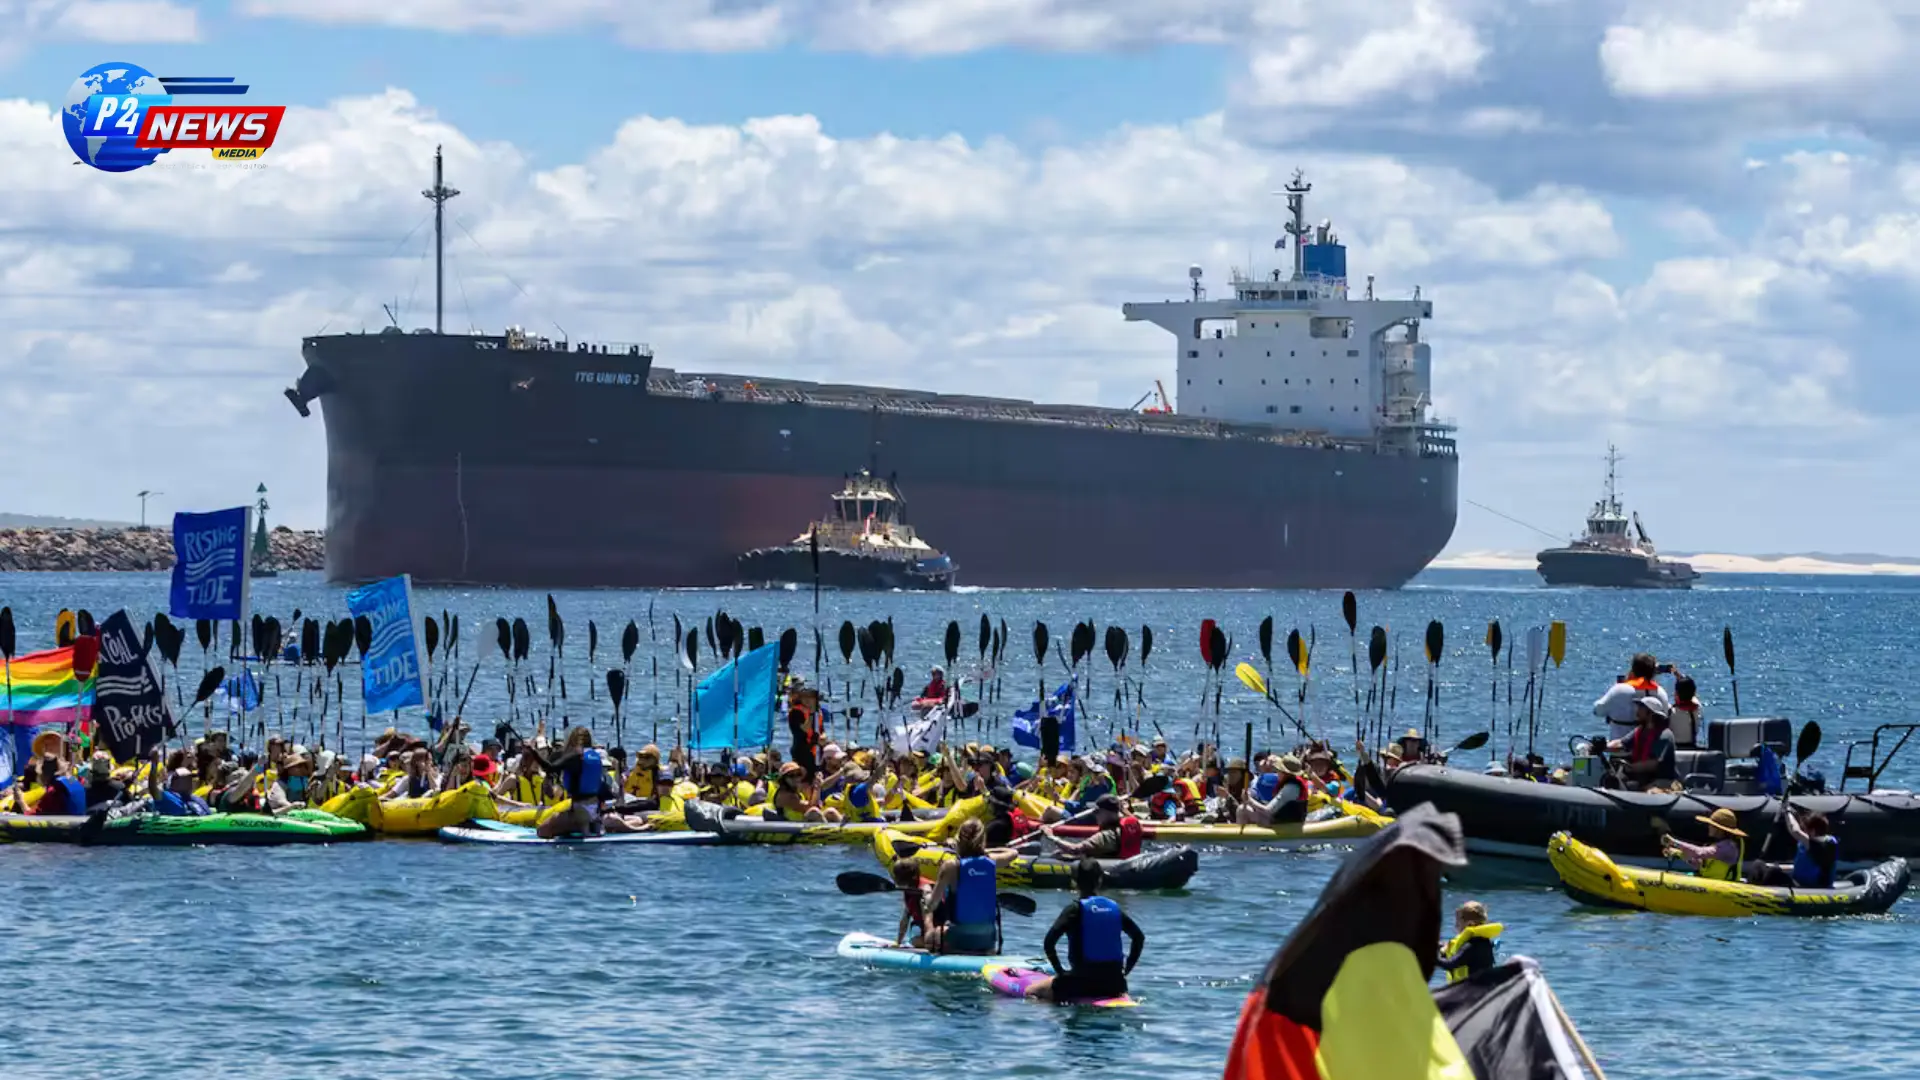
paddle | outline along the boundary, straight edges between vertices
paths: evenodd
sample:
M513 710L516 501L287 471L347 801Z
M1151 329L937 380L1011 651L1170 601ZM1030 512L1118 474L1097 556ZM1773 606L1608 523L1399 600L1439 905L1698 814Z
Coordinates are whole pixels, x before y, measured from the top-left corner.
M1482 731L1470 735L1440 755L1443 762L1454 752L1475 750L1485 745L1490 740L1490 732Z
M1277 696L1268 686L1257 670L1251 664L1243 662L1236 667L1235 674L1244 685L1262 695L1284 716L1295 725L1303 737L1311 741L1312 737L1298 719L1293 716L1280 702Z
M1738 685L1733 638L1730 627L1723 627L1723 652L1729 672L1735 715L1740 715L1741 711L1738 695Z
M1795 773L1797 774L1801 765L1818 749L1822 738L1822 732L1817 720L1808 720L1802 727L1795 746ZM1762 845L1762 858L1770 857L1774 841L1784 830L1779 826L1790 810L1791 776L1782 777L1782 792L1781 805L1776 817L1775 827L1771 830Z
M848 895L867 895L900 891L899 887L891 880L881 875L860 871L845 871L836 876L836 885L841 892ZM997 894L998 903L1002 910L1021 917L1031 917L1037 911L1037 902L1030 897L1018 893L1002 892Z

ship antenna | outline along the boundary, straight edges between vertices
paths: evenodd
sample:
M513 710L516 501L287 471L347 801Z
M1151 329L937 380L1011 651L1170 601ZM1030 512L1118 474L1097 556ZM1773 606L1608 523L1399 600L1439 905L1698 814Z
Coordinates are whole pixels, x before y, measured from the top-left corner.
M435 334L443 334L444 282L444 206L447 200L460 194L458 190L445 185L443 181L443 166L442 147L437 145L434 160L434 186L423 191L423 195L435 204L434 232L435 248Z
M1617 512L1618 503L1616 491L1615 468L1618 457L1615 445L1610 442L1607 459L1608 467L1606 491L1606 498L1609 508Z
M1286 225L1286 232L1293 237L1293 277L1296 281L1304 276L1304 254L1303 245L1310 231L1304 220L1304 197L1311 189L1311 184L1305 183L1303 171L1296 169L1290 182L1284 190L1292 220Z

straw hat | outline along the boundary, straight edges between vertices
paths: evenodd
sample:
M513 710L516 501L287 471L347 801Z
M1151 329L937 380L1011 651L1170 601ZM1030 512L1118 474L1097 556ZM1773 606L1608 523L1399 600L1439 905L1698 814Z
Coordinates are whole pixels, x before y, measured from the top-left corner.
M33 738L31 745L32 755L36 757L51 756L58 756L62 753L65 743L64 737L60 733L53 731L42 731Z
M1289 775L1298 776L1302 774L1303 768L1300 758L1288 753L1278 758L1276 763L1280 772Z
M660 758L660 751L656 744L649 743L642 747L636 754L636 759L646 758L658 762Z
M1697 815L1696 820L1706 824L1712 829L1745 839L1747 834L1738 827L1738 818L1732 810L1725 808L1714 810L1710 815Z
M805 771L800 765L794 762L786 762L781 765L779 771L779 775L783 776L802 777Z

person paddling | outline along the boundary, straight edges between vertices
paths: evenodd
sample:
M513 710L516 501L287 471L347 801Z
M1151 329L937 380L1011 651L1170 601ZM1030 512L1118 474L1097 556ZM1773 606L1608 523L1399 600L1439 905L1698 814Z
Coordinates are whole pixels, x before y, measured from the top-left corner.
M1784 887L1833 889L1838 859L1838 841L1831 833L1827 816L1816 812L1805 812L1789 807L1790 812L1784 818L1786 828L1797 845L1796 855L1791 865L1757 861L1746 867L1748 880L1755 884Z
M591 730L584 726L575 726L558 752L548 756L535 747L525 751L538 755L548 775L557 779L570 803L566 810L548 816L536 826L539 837L549 839L571 834L591 835L599 831L599 813L611 789L605 757L594 745Z
M1665 834L1661 837L1664 854L1684 858L1700 877L1738 882L1744 855L1744 841L1747 834L1739 828L1737 816L1730 808L1720 808L1705 816L1697 816L1697 820L1707 825L1711 842L1707 845L1694 845Z
M1043 949L1057 976L1035 982L1027 991L1027 997L1064 1004L1122 997L1128 994L1127 977L1138 962L1146 941L1145 933L1112 899L1099 895L1105 871L1097 860L1084 859L1076 865L1074 875L1078 898L1063 909L1044 937ZM1056 948L1063 936L1068 942L1068 964L1062 965ZM1120 939L1129 940L1123 959Z

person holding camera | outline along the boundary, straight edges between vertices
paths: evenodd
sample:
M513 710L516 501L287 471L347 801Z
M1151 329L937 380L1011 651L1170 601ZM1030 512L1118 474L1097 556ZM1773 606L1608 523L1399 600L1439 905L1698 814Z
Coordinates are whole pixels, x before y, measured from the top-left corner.
M1638 725L1638 705L1642 698L1654 697L1671 707L1669 693L1654 680L1657 674L1674 672L1673 665L1659 665L1652 654L1641 653L1633 656L1628 674L1605 692L1594 704L1593 713L1608 722L1608 741L1620 741L1632 737Z

